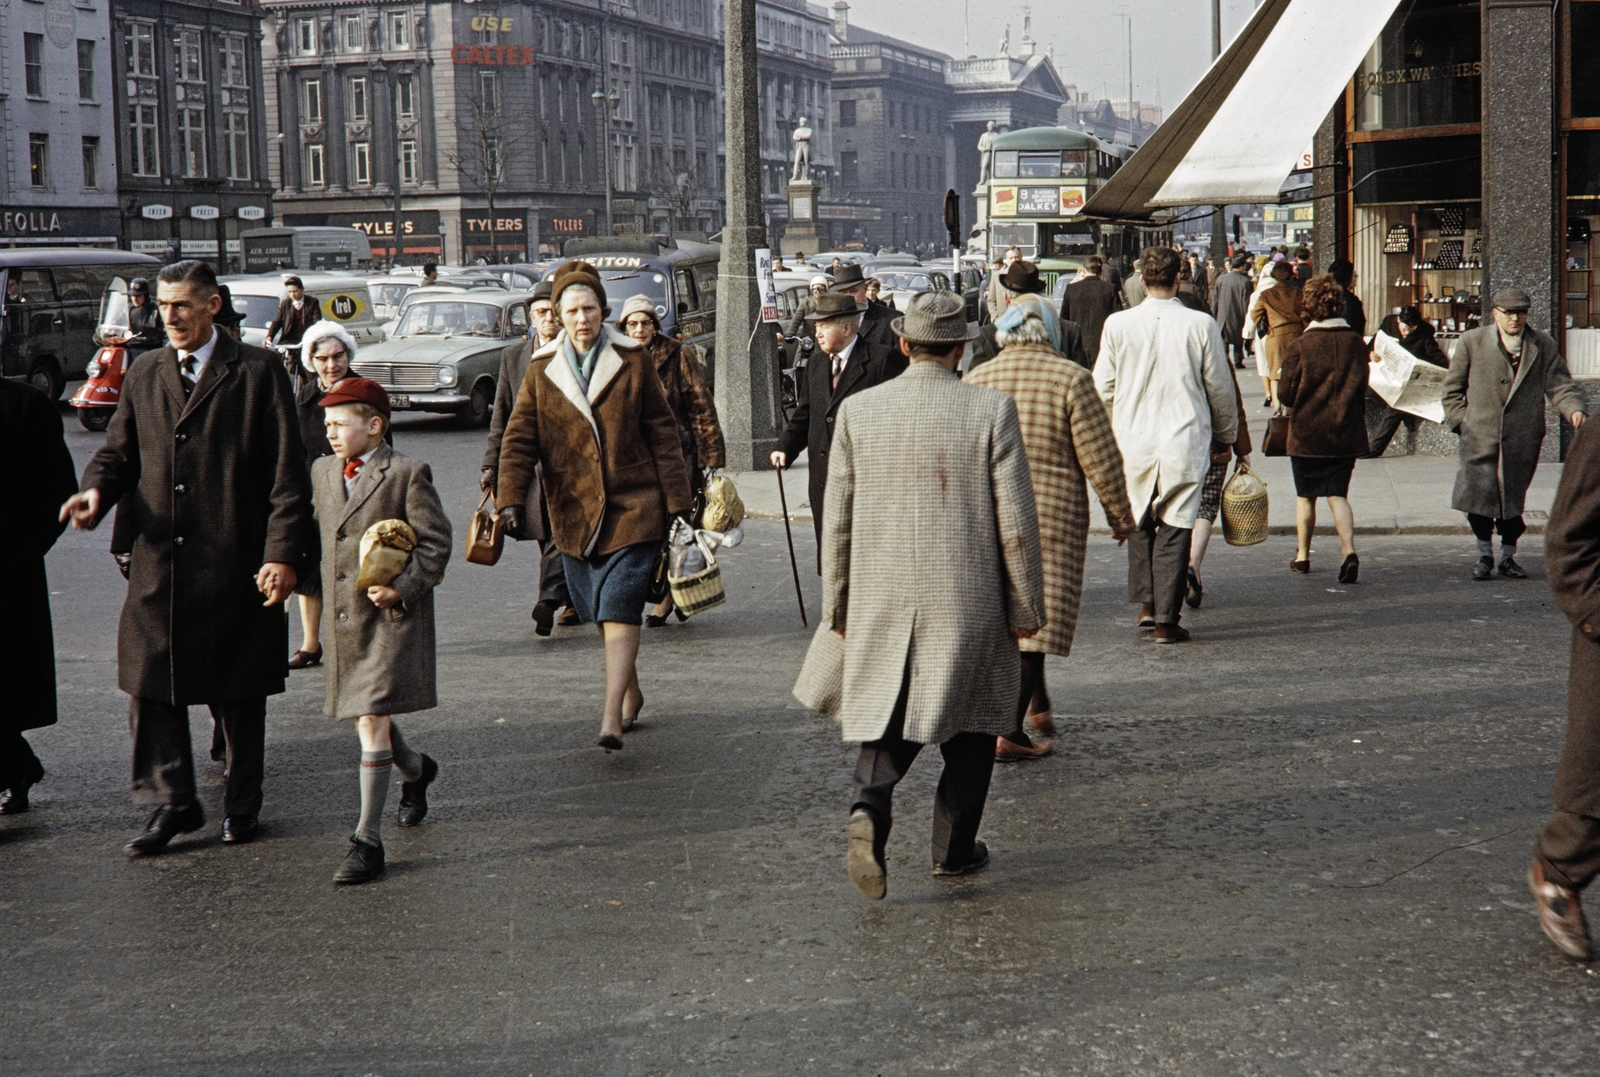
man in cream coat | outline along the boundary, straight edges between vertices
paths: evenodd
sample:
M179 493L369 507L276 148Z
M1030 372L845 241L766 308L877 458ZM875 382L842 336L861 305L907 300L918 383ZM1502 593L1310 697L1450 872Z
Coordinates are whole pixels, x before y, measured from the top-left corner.
M995 756L995 737L1015 730L1021 668L1016 639L1031 636L1044 625L1043 577L1033 489L1015 404L1010 395L964 383L955 372L970 336L960 298L947 291L917 294L893 328L911 365L901 376L853 396L841 403L834 432L823 521L823 615L794 692L804 704L841 722L844 740L862 741L848 832L847 873L856 887L871 899L884 897L892 792L924 745L939 744L945 765L938 787L933 830L933 868L935 875L963 875L987 865L988 849L977 838Z
M1146 300L1137 307L1107 317L1093 380L1107 408L1124 462L1128 494L1141 530L1129 539L1129 601L1141 604L1138 627L1153 629L1156 643L1178 643L1190 638L1179 622L1186 582L1190 537L1198 512L1204 479L1213 456L1230 452L1237 433L1238 413L1235 388L1218 325L1210 315L1188 309L1175 298L1180 256L1168 248L1151 248L1141 261Z

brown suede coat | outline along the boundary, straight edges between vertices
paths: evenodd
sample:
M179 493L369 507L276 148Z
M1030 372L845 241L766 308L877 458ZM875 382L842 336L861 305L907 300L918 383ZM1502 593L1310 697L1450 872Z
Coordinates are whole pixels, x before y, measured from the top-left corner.
M631 340L608 327L606 344L584 394L563 353L564 336L533 353L502 439L496 505L523 506L540 465L554 540L563 554L586 558L665 538L668 515L687 514L693 509L689 473L679 441L678 426L648 353Z

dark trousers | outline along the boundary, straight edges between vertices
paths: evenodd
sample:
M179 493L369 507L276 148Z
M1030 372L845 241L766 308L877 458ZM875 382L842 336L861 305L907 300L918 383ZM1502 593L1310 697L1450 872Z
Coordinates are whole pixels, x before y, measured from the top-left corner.
M1521 516L1499 519L1476 514L1468 513L1467 518L1470 526L1476 538L1481 541L1490 541L1493 533L1498 529L1503 545L1515 546L1519 538L1526 530L1526 524Z
M1224 333L1225 353L1229 362L1236 368L1244 368L1246 354L1242 335Z
M556 607L571 606L561 553L552 540L547 540L542 544L540 561L541 575L539 601L546 602Z
M1019 697L1016 715L1017 729L1005 735L1005 739L1026 747L1033 744L1026 730L1025 721L1030 714L1042 713L1049 715L1052 710L1045 679L1045 652L1020 651L1021 673Z
M133 741L133 789L137 804L182 807L195 802L196 788L187 708L157 700L135 697L131 698L129 717ZM210 704L211 714L222 726L226 742L227 777L223 811L228 815L257 815L262 803L266 698L262 697Z
M1129 602L1134 603L1151 603L1157 624L1178 625L1186 586L1191 530L1160 523L1152 511L1147 513L1141 527L1128 539L1129 561Z
M932 841L932 860L942 867L960 867L970 863L989 788L995 756L995 736L961 732L939 745L945 764L937 786ZM892 796L895 785L903 778L924 745L902 737L910 681L905 683L885 734L877 740L862 744L854 776L854 798L851 810L865 809L872 814L876 823L877 852L881 857L892 823Z
M0 791L18 786L26 787L39 781L43 774L42 764L21 732L0 733Z
M1566 812L1558 812L1540 833L1535 843L1535 856L1542 867L1547 880L1574 890L1583 890L1600 871L1600 819Z
M1418 421L1416 417L1392 408L1376 393L1370 389L1367 391L1365 407L1368 416L1376 415L1380 416L1375 425L1368 427L1369 441L1369 449L1365 455L1368 459L1381 457L1394 436L1402 425L1409 419L1413 425Z

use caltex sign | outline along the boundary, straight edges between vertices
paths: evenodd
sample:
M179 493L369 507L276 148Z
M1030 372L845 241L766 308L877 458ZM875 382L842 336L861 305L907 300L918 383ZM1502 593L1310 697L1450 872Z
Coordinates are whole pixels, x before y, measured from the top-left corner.
M452 61L457 64L466 65L512 66L519 65L532 66L536 64L535 48L512 45L455 45L450 49Z

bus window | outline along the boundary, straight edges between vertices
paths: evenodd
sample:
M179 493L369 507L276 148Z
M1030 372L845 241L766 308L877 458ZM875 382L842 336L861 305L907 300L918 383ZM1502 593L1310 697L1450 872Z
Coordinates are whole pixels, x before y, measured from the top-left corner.
M1085 178L1087 174L1087 150L1063 150L1061 156L1061 177L1066 178Z
M1002 151L998 150L992 152L992 175L997 178L1016 178L1018 174L1018 151Z
M1017 176L1024 178L1058 178L1062 172L1062 160L1061 153L1057 151L1048 152L1024 152L1019 154Z
M1038 256L1037 224L1031 222L1025 223L1005 223L990 221L990 249L994 258L1000 257L1007 248L1015 246L1019 248L1024 259L1033 260Z
M687 268L679 268L674 271L674 279L676 295L681 310L692 311L699 309L695 287L692 277Z

